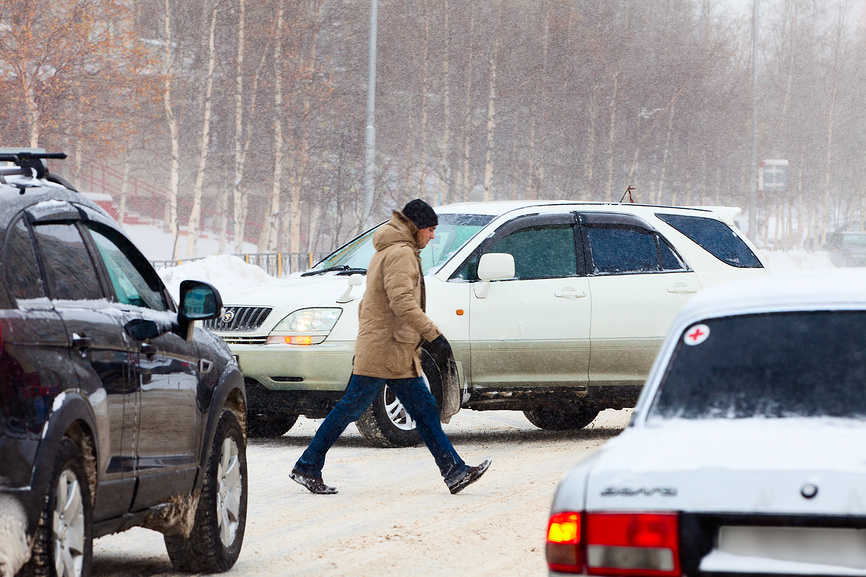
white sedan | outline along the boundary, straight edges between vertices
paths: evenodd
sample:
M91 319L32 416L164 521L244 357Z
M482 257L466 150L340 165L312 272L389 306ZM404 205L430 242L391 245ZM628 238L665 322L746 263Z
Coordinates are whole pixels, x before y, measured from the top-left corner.
M866 575L866 272L842 270L831 273L770 276L707 289L688 303L677 318L657 358L627 430L565 475L555 494L548 527L546 553L551 575L569 574L651 576L762 574L775 575Z

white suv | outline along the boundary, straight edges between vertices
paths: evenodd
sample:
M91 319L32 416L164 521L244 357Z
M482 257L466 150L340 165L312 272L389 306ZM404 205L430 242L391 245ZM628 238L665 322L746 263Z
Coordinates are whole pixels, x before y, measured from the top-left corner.
M589 424L601 409L633 407L668 328L688 297L704 287L733 279L767 273L754 248L732 224L737 208L681 208L627 204L519 201L457 204L436 208L440 220L435 239L420 253L426 278L428 314L453 345L454 360L441 368L427 354L422 355L426 375L445 422L461 407L476 410L522 410L534 425L547 429L581 428ZM343 393L350 376L365 271L373 252L372 229L346 244L305 273L260 287L224 294L225 314L209 326L230 344L248 384L250 434L260 436L283 435L301 414L314 418L326 415ZM407 446L419 441L413 422L387 387L356 425L371 443L383 446Z

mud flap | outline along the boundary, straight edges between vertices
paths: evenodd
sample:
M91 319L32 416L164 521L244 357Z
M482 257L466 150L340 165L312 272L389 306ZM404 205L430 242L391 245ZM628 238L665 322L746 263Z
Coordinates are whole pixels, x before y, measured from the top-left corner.
M440 421L447 424L450 420L452 416L459 412L461 404L461 398L460 375L457 364L453 359L448 359L448 371L440 371L440 375L442 382L442 407L440 407Z

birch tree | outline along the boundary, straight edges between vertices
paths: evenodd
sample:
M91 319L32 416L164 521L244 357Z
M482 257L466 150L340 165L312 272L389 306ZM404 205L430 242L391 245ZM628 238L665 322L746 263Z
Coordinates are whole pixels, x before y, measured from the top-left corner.
M219 0L214 0L211 7L209 31L208 36L207 69L204 98L199 160L193 192L193 200L191 213L188 224L188 229L186 258L195 258L198 254L198 243L200 232L201 204L205 177L208 163L211 132L212 103L214 74L217 56L215 42L217 19Z

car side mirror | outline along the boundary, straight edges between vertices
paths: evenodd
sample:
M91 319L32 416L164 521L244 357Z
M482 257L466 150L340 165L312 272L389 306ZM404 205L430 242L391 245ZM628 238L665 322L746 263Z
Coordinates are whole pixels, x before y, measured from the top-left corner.
M476 283L475 290L476 297L481 299L486 298L490 285L490 281L512 279L515 275L515 265L513 255L505 253L486 253L480 257L477 269L478 276L481 281L480 283Z
M185 280L181 282L179 291L180 295L180 303L178 315L178 321L183 335L189 340L192 335L193 320L206 320L218 317L221 313L223 306L220 294L215 287L205 282L192 280Z
M336 302L343 304L350 302L355 299L351 295L353 288L362 284L363 280L363 275L355 273L349 276L347 282L348 286L342 295L338 298Z

